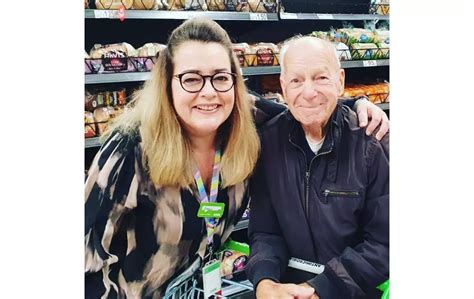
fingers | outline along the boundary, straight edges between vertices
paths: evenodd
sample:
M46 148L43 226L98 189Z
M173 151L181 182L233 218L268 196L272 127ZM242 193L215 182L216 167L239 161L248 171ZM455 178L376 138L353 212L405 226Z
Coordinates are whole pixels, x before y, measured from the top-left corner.
M298 298L310 298L312 294L313 295L315 291L314 288L310 287L299 286L295 284L286 284L285 286L290 295L291 295Z
M368 125L366 129L366 133L369 137L373 132L379 125L382 119L382 114L380 113L385 113L382 111L380 112L376 112L372 113L372 116Z
M359 123L359 127L363 128L364 127L367 125L368 119L368 115L367 113L368 109L366 105L359 104L357 108L357 111Z
M388 132L389 128L389 122L388 117L384 114L382 118L382 122L378 131L375 137L376 137L376 139L380 141L385 135Z

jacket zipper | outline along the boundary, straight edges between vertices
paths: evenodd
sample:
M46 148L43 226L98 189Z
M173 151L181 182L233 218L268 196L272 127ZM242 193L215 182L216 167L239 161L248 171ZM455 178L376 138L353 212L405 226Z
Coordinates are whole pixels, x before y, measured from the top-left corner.
M324 152L320 153L320 152L311 159L309 166L306 171L305 176L305 196L303 206L305 214L308 219L309 216L309 208L308 210L309 202L309 182L311 174L311 167L313 162L318 156L329 153L330 151L331 150ZM290 137L289 141L302 152L305 160L305 164L307 165L307 160L306 155L303 149L292 141Z
M324 196L328 197L329 196L346 196L351 197L360 195L359 194L359 192L355 191L334 191L326 189L326 190L323 191Z

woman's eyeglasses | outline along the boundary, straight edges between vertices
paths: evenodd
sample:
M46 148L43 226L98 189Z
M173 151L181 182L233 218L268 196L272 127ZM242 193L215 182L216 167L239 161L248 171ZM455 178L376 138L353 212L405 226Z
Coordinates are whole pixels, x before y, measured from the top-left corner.
M227 72L219 72L212 75L202 75L198 73L192 72L188 72L175 75L172 77L179 79L181 85L184 90L191 93L196 93L202 90L206 82L206 78L210 78L211 86L218 92L224 92L228 91L234 86L236 74Z

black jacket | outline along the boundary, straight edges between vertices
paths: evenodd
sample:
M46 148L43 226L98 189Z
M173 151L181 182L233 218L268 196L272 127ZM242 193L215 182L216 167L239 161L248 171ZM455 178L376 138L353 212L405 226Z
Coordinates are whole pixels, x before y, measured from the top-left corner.
M376 286L388 279L389 269L389 167L388 134L380 143L373 136L366 136L364 129L359 128L355 113L339 103L327 126L326 137L322 147L316 156L310 149L301 126L287 110L270 121L259 130L262 146L261 156L251 183L251 193L249 234L251 255L246 272L255 287L261 279L268 278L276 281L299 283L306 281L314 287L320 298L381 298ZM290 256L326 265L324 272L316 276L308 272L286 268Z

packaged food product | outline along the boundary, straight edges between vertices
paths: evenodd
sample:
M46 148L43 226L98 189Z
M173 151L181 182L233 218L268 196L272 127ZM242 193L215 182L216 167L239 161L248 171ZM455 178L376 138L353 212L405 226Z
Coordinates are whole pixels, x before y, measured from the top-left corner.
M116 58L133 57L137 56L137 50L132 46L128 43L124 42L123 43L109 44L105 45L97 44L94 45L90 52L90 57L94 59L103 58Z
M351 51L352 59L355 60L365 60L374 59L376 53L378 49L377 45L376 45L372 43L356 43L351 45Z
M108 126L108 122L110 119L110 113L109 108L105 107L99 107L94 110L94 117L96 121L98 130L98 134L101 135L107 130Z
M137 56L140 57L145 57L156 56L159 52L165 48L167 46L159 43L146 43L141 47L137 49Z
M256 54L256 58L253 62L253 66L272 66L279 65L279 48L275 44L271 43L259 43L251 46L252 54Z
M248 0L248 3L250 7L250 11L252 12L265 13L271 13L276 12L276 4L275 0Z
M239 63L241 67L245 67L252 66L254 62L255 57L255 53L252 53L252 51L250 47L247 43L237 43L232 45L233 50L237 57L239 61Z
M347 45L351 46L352 44L359 43L373 43L375 34L370 30L361 28L343 28L341 29L337 29L338 37L337 41L343 42Z
M248 260L248 256L241 252L230 249L223 250L221 265L221 276L228 278L226 279L231 279L234 274L244 271Z
M95 2L97 10L98 9L113 10L117 10L123 5L125 9L129 9L132 7L133 3L134 0L96 0Z
M89 8L89 0L84 0L84 8L87 9Z
M333 43L336 48L338 56L340 61L350 60L352 59L350 51L348 46L343 43L339 42L333 42Z
M85 111L84 117L85 131L85 138L95 137L96 135L96 127L94 117L93 118L93 113L89 111Z
M208 10L207 3L206 4L205 0L185 0L185 4L184 9L187 10L201 10L206 11Z
M226 0L208 0L208 9L212 11L222 11L226 10L225 1Z
M132 9L141 10L155 10L162 9L163 7L163 5L161 1L159 0L134 0L133 2Z

